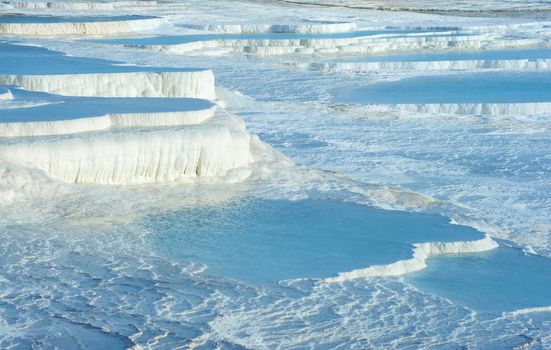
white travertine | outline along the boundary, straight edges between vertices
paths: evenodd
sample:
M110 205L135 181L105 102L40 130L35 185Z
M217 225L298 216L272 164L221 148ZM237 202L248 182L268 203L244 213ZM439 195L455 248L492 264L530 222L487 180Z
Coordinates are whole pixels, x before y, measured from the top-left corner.
M188 182L198 178L223 176L233 169L247 166L254 160L251 151L251 135L236 121L229 120L219 124L215 123L171 129L153 129L140 131L81 134L77 136L48 138L33 137L5 144L0 149L0 158L25 167L41 170L51 177L69 183L128 184L163 182Z
M355 30L358 26L354 23L342 22L330 22L326 23L320 22L318 23L307 23L285 24L206 24L186 25L186 27L201 30L220 33L230 33L235 34L244 33L291 33L314 34L330 33L347 32Z
M150 18L130 19L124 20L79 22L40 23L36 22L6 23L0 23L0 34L39 36L79 35L103 35L127 33L151 30L157 27L165 20L161 18Z
M483 114L486 115L510 115L514 116L523 115L531 115L535 116L544 115L551 115L551 102L536 102L534 103L449 103L435 104L431 103L427 104L369 104L361 107L362 111L368 113L397 113L438 114L454 114L477 115Z
M150 127L171 126L194 125L202 123L213 117L218 107L214 105L211 107L203 110L149 113L126 113L110 114L101 116L80 118L63 120L45 121L22 122L0 123L0 137L22 137L35 136L60 135L103 130L113 127Z
M40 10L43 9L68 10L97 10L108 11L123 7L152 7L157 5L157 1L153 0L137 0L105 2L81 1L19 1L5 1L4 5L11 8L18 9Z
M0 84L19 86L29 90L72 96L128 97L174 97L199 98L212 100L216 98L214 83L214 77L211 70L197 70L193 71L171 72L145 72L74 74L42 75L0 75Z
M487 60L456 60L428 61L382 62L349 62L327 63L312 63L304 65L295 65L299 67L305 67L311 70L345 72L409 71L436 71L459 70L463 71L485 69L495 69L517 71L540 70L551 70L551 59L539 59L497 60L489 59Z
M500 39L494 34L483 33L471 35L441 35L437 34L424 36L413 34L398 36L378 35L342 38L286 39L239 39L209 40L167 45L149 45L129 44L125 46L178 54L189 54L218 55L221 50L232 52L250 54L260 56L270 56L294 54L377 54L387 53L444 50L469 50L529 47L541 44L541 39Z
M485 235L482 239L471 241L441 242L418 243L413 245L413 254L412 258L404 260L400 260L393 263L382 265L373 265L366 268L354 270L349 272L339 273L337 277L329 278L325 279L326 282L340 282L360 278L386 276L396 276L421 270L427 267L426 260L432 256L448 254L474 253L487 251L497 248L498 244L489 236Z

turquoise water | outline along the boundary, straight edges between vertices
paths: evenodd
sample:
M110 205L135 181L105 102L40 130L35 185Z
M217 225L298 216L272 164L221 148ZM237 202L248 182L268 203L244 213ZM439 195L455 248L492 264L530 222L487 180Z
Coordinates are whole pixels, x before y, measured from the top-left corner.
M5 15L0 17L0 23L64 23L87 22L123 21L128 20L150 19L156 17L150 16L138 16L134 15L128 16L85 16L65 17L43 16L36 16L14 15Z
M10 122L50 121L74 119L120 113L135 113L189 111L203 110L214 106L213 102L201 99L181 98L108 98L63 96L34 92L11 88L14 99L26 102L37 102L46 101L50 104L24 108L14 108L3 111L0 115L0 122Z
M191 347L196 339L208 332L209 338L200 349L274 348L287 336L296 348L393 348L395 339L401 339L398 348L417 348L420 340L447 348L467 347L499 349L522 345L529 334L538 334L539 320L531 318L530 332L508 319L475 318L462 305L481 304L474 311L497 313L516 307L528 307L551 302L547 277L541 275L551 269L549 260L533 261L504 247L505 257L499 252L430 259L429 269L404 279L423 289L421 293L404 283L402 278L360 279L342 283L315 282L302 277L321 277L376 261L385 262L408 255L409 241L468 239L480 238L480 233L468 228L449 224L440 216L379 210L356 204L317 199L297 201L246 199L214 203L197 198L192 207L170 213L154 210L136 227L128 217L117 216L119 203L108 204L106 217L73 217L74 223L54 220L47 225L11 224L0 229L0 254L2 290L1 314L8 326L24 330L0 341L4 348L13 343L22 348L32 348L37 341L45 348L125 349L157 338L156 348ZM154 198L168 205L185 193L173 188ZM429 293L440 292L454 300L456 295L466 294L459 306ZM141 198L154 195L153 191L136 190L135 205L140 210ZM264 346L241 345L251 337L261 337ZM501 280L479 303L478 298L489 290L484 281ZM207 271L200 272L196 263L208 264ZM96 188L98 202L106 193ZM312 337L293 338L298 333ZM83 206L78 212L88 210L92 206ZM280 281L295 276L298 280Z
M276 282L282 279L328 277L334 276L339 273L376 264L385 264L412 257L412 242L475 240L482 237L482 233L470 228L449 224L448 220L438 216L395 211L385 211L351 203L309 200L292 202L286 201L249 200L244 202L229 203L152 216L144 223L151 232L149 238L159 254L182 260L190 260L206 264L210 273L251 282Z
M173 45L180 44L203 41L242 40L274 40L317 39L332 39L353 38L386 34L398 34L421 33L426 31L414 29L384 29L380 30L372 30L315 34L293 33L265 33L243 34L201 34L179 35L139 38L110 39L96 40L90 42L110 44L135 45Z
M339 273L378 264L386 264L410 258L412 254L412 243L443 241L467 241L483 238L482 234L472 228L450 224L447 219L434 215L376 209L357 204L323 200L278 201L250 199L242 201L203 206L170 213L152 215L142 224L149 232L147 239L152 249L158 254L177 261L199 263L207 266L207 276L229 278L255 284L272 284L282 280L332 277ZM428 269L405 276L406 280L425 291L442 296L481 312L497 313L525 308L551 305L551 259L525 254L514 248L501 247L484 253L437 256L428 259Z
M497 312L510 311L526 308L549 306L551 301L551 259L539 256L527 254L518 249L502 247L488 252L473 254L452 255L429 259L428 269L411 275L406 278L424 290L446 297L453 301L483 312Z
M492 72L488 73L475 73L450 75L424 76L366 85L362 87L344 92L339 91L338 95L341 102L352 103L396 104L455 103L510 103L533 102L551 102L551 73L542 72L536 73L497 73Z
M135 66L124 66L116 65L120 62L99 59L67 56L62 53L39 47L19 45L11 43L0 42L0 74L18 74L33 75L66 74L101 73L134 72L147 71L171 72L172 71L194 71L199 70L192 68L143 67Z

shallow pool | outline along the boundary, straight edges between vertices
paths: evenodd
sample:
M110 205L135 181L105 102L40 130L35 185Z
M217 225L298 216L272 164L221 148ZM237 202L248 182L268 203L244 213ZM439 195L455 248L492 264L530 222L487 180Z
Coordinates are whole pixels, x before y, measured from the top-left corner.
M469 227L450 224L448 220L440 216L407 212L382 210L352 203L324 200L304 200L294 201L249 199L241 201L200 206L181 211L150 216L142 223L148 232L147 240L155 253L175 261L199 263L207 267L207 274L214 277L226 277L254 284L271 284L282 280L332 277L339 273L378 264L387 264L412 257L412 243L431 242L470 241L482 238L483 234ZM428 269L402 276L424 291L448 298L479 311L494 313L541 306L551 305L551 259L527 255L516 249L501 246L497 249L480 253L441 255L428 258Z
M368 84L364 86L346 91L340 91L335 94L340 102L362 104L420 104L443 103L510 103L551 102L551 73L542 72L538 73L485 72L483 73L453 74L407 78L395 81Z
M0 42L0 74L48 75L51 74L72 74L95 73L120 73L129 72L152 71L166 72L179 71L196 71L200 69L188 68L174 68L146 67L126 65L119 65L120 62L91 58L68 56L60 52L49 50L41 47L20 45Z
M518 249L502 247L483 253L442 256L429 259L428 269L409 275L408 279L423 290L440 295L460 304L466 305L476 310L488 312L501 312L529 308L550 306L551 297L551 259L540 256L527 254Z
M41 104L33 107L4 109L0 114L0 123L51 121L58 121L100 116L108 114L141 113L154 113L188 111L198 111L210 108L214 105L211 101L201 99L181 98L116 98L63 96L45 93L27 91L14 88L10 88L15 100L20 103L32 103Z
M210 273L252 282L274 282L285 279L302 278L331 277L339 273L376 264L385 264L412 257L412 243L436 241L459 241L480 239L483 235L474 229L450 224L447 219L438 216L395 211L380 210L352 203L313 200L291 201L247 200L248 201L202 207L172 213L150 216L144 224L151 232L149 239L160 254L182 260L190 260L206 264Z

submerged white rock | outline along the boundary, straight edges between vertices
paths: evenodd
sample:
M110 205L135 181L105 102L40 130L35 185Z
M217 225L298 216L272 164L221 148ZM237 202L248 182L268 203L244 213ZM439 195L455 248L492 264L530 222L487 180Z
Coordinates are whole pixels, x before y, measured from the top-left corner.
M0 89L0 100L6 101L8 100L12 100L13 98L13 96L10 90L9 89L1 88Z

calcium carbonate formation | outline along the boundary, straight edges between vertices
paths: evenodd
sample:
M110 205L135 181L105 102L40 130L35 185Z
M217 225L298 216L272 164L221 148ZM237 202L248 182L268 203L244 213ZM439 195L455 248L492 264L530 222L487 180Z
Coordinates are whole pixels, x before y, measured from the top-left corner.
M350 31L354 31L357 27L356 23L341 22L313 22L315 23L273 24L189 24L184 26L188 28L205 31L219 33L245 34L250 33L274 33L317 34L338 33Z
M145 127L178 126L202 124L214 116L218 107L214 105L212 107L200 110L169 112L113 113L99 116L78 118L62 120L15 122L6 122L0 123L0 137L16 137L58 135L71 134L86 132L105 130L115 127ZM9 115L10 111L8 109L5 113Z
M446 49L455 50L491 49L515 47L527 47L537 45L539 40L533 39L503 40L496 39L491 36L485 37L472 37L440 36L438 37L384 38L374 38L364 39L360 38L314 39L251 39L213 40L171 45L125 45L129 47L143 48L152 50L178 54L219 54L220 50L243 53L261 56L271 56L295 54L307 55L314 54L374 54L402 52L409 52L422 49L429 50L442 50Z
M385 113L394 115L397 114L440 114L445 115L462 114L466 115L513 116L523 115L534 116L543 116L548 115L551 110L551 102L541 102L539 103L445 103L437 104L433 103L421 104L371 104L360 107L361 111L367 113Z
M139 18L134 18L130 17L123 20L88 21L74 22L56 22L52 23L36 22L28 22L24 21L20 22L4 23L0 22L0 34L38 36L52 36L75 35L107 35L128 33L151 30L157 27L163 22L163 18L153 18L149 17Z
M0 87L0 100L5 100L3 101L12 100L13 98L13 96L10 90L5 88Z
M409 1L391 0L366 0L359 2L355 0L281 0L286 3L301 4L320 5L330 7L340 7L362 9L368 9L382 11L397 11L406 12L410 11L419 12L451 13L464 11L472 14L497 11L505 11L513 13L523 11L530 11L536 8L541 11L551 9L548 3L543 1L538 2L530 1L503 1L493 0L475 4L468 2L461 2L448 0L435 2L428 0ZM537 4L537 7L533 6Z
M373 277L396 276L421 270L427 267L426 261L429 257L434 256L448 254L474 253L487 251L497 248L498 244L487 235L482 239L471 241L443 242L438 242L418 243L413 245L413 255L411 259L401 260L385 265L373 265L366 268L355 270L349 272L339 273L337 277L325 279L326 282L334 283L335 282L342 282L359 278Z
M357 73L364 72L393 71L391 72L412 71L425 71L429 72L438 71L448 71L452 70L459 71L485 70L493 69L517 71L530 71L551 70L551 59L528 59L506 60L489 59L485 60L457 60L400 62L353 62L331 63L312 63L304 65L297 65L297 67L303 67L311 70L345 72L353 72Z
M184 178L222 175L232 168L246 166L252 159L248 134L244 128L235 128L234 122L220 123L220 116L216 117L218 107L214 106L200 110L159 111L115 113L69 118L48 118L31 121L15 121L0 123L0 138L25 138L25 142L7 142L3 147L3 157L43 170L52 177L68 182L131 183L166 181L180 181ZM130 43L126 46L180 54L218 54L223 51L263 56L297 54L331 55L336 54L382 54L420 50L429 51L479 49L530 46L542 42L536 38L503 37L503 33L519 29L510 25L494 26L491 31L486 27L446 27L385 33L385 27L359 28L353 23L320 21L308 23L270 24L183 24L185 28L233 35L232 39L208 38L171 45ZM135 71L59 74L0 74L0 84L17 86L25 89L69 96L144 98L156 97L205 99L214 101L216 97L213 72L207 69L196 69L177 71L150 71L141 69ZM550 59L506 59L445 61L305 63L301 66L313 70L358 72L381 71L439 71L485 69L530 70L550 70ZM153 28L163 22L161 18L128 18L124 19L51 23L0 23L0 32L31 35L112 34L139 31ZM362 106L362 111L370 113L427 113L441 114L537 115L544 114L551 109L550 103L449 103L445 104L379 104ZM148 6L153 3L144 1L111 3L65 2L48 3L13 1L5 4L20 8L99 9L103 7ZM240 34L260 34L289 34L290 38L234 38ZM128 131L113 133L114 129L146 128L152 131L137 133ZM0 92L0 100L13 101L11 92L5 89ZM178 131L163 131L150 128L178 127ZM140 141L152 148L149 153L139 146ZM109 146L120 151L107 156ZM25 154L41 155L25 161ZM43 136L60 136L46 142ZM16 106L30 102L14 101ZM185 141L177 139L179 134L186 137ZM372 35L359 31L373 30ZM96 133L94 137L80 133ZM86 136L87 142L78 141ZM61 135L74 135L67 139Z
M184 182L205 177L223 177L232 169L247 167L254 159L251 150L251 142L255 142L239 120L222 112L215 117L218 106L212 103L209 107L187 109L185 102L180 111L114 113L92 117L70 118L56 120L56 116L45 116L47 120L12 122L0 123L0 157L14 164L41 170L53 178L71 183L130 184L161 182ZM187 81L184 74L183 87L175 81L163 93L161 84L158 91L170 96L180 97ZM155 85L151 83L146 72L125 77L128 84L131 76L136 79L134 88L150 84L153 92ZM43 84L39 90L47 89L68 78L61 76L44 76L39 80ZM146 94L115 89L109 91L118 97L142 96ZM105 86L109 86L109 79L120 75L94 76L100 80L104 79ZM93 88L102 85L90 84L86 88L93 92ZM207 85L212 83L212 74L207 74ZM33 85L20 84L20 80L14 80L15 84L37 87ZM75 94L68 86L64 91ZM10 110L5 110L6 117L10 115ZM86 81L87 75L78 81ZM12 94L8 90L1 95ZM106 93L99 90L96 94ZM213 92L208 97L214 97Z
M3 162L43 172L52 178L70 183L133 184L164 182L187 182L204 178L225 177L232 169L247 168L255 159L251 151L258 139L252 138L241 121L225 112L216 104L203 102L216 100L213 71L206 69L185 69L169 71L158 71L142 68L135 71L127 67L123 71L90 73L86 71L69 74L0 74L0 84L58 95L42 95L30 101L22 91L14 96L9 89L2 87L0 91L1 108L5 108L0 123L0 156ZM130 18L121 20L107 20L84 22L34 23L0 23L0 33L34 35L108 34L132 32L153 28L162 22L161 18ZM133 98L151 98L152 107L140 112L118 108L117 112L102 113L88 112L70 114L47 106L64 102L63 96L84 96L97 98L84 103L107 103L106 98L128 98L131 105ZM13 2L9 5L20 8L54 8L65 9L96 8L95 3L36 3ZM165 111L157 98L166 98L181 102ZM22 110L38 114L27 120L9 117ZM108 3L112 7L129 6L135 2ZM139 1L137 5L148 5L151 3ZM71 112L75 106L67 105Z
M264 38L230 38L216 37L188 42L165 44L157 44L152 40L152 44L128 41L125 46L135 48L140 48L176 54L187 54L218 55L222 53L241 53L260 56L272 56L298 54L303 55L310 55L314 54L323 55L361 55L384 54L405 52L430 51L488 50L493 49L531 47L544 43L546 39L534 38L504 38L504 32L508 27L489 32L486 28L473 28L464 33L454 30L446 30L404 33L374 34L364 34L360 31L354 31L352 26L343 32L350 34L337 37L331 37L332 31L326 32L316 32L320 28L314 27L304 28L300 27L284 26L283 29L276 26L267 26L263 28L223 25L225 26L204 27L216 32L259 33L295 33L297 38L273 38L268 35ZM328 34L309 38L306 34L321 34ZM479 62L478 65L491 65L491 62ZM539 61L536 65L547 64ZM546 32L550 31L546 28L541 29ZM455 69L452 65L448 69Z
M108 11L128 7L153 7L157 5L157 1L153 0L140 0L134 1L130 0L130 1L97 2L81 1L34 1L4 1L3 3L4 7L16 9L43 10L43 9L62 10L76 10L80 11L85 10L95 10Z
M0 158L16 165L41 170L52 178L71 183L128 184L163 182L187 182L205 177L223 177L232 169L247 167L253 161L252 144L259 141L249 134L240 120L222 111L216 104L194 99L174 99L180 103L168 105L172 110L163 111L163 102L172 99L151 99L151 104L158 104L158 112L119 112L96 116L61 117L47 114L63 109L63 104L57 109L36 107L29 110L46 115L31 121L6 121L0 123ZM1 119L9 119L10 113L15 113L16 109L7 109ZM101 102L101 98L81 100L83 104ZM56 106L64 101L61 97L51 102ZM16 102L21 94L16 94Z
M216 98L215 92L214 77L211 70L192 70L194 71L171 72L135 72L113 73L78 74L32 75L0 75L0 84L19 86L29 90L46 92L71 96L131 97L162 97L197 98L213 100Z
M225 176L230 170L248 166L254 159L251 153L251 138L248 132L237 122L228 119L223 122L171 129L155 129L136 131L121 131L104 133L78 134L70 137L48 138L35 137L11 142L3 142L0 152L1 157L15 164L42 170L51 177L68 183L135 184L161 182L185 182L204 177L216 177Z

